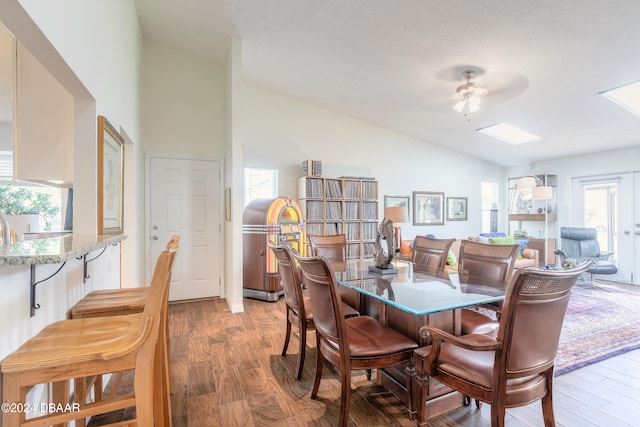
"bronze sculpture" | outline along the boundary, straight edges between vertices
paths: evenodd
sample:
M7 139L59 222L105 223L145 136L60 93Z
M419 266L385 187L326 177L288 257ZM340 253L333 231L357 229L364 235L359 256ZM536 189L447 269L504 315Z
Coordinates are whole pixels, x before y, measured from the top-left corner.
M378 227L377 237L374 244L375 250L374 265L369 268L372 271L383 274L394 273L397 271L391 262L394 254L394 236L393 223L391 220L384 218Z

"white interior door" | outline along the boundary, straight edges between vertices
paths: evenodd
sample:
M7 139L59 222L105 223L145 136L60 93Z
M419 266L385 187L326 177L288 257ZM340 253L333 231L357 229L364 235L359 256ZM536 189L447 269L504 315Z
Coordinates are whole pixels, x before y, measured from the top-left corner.
M148 227L149 249L148 271L152 273L158 255L164 248L172 235L177 234L181 236L180 247L173 270L169 300L181 300L219 296L221 283L220 230L220 162L159 157L151 156L149 160L149 223Z

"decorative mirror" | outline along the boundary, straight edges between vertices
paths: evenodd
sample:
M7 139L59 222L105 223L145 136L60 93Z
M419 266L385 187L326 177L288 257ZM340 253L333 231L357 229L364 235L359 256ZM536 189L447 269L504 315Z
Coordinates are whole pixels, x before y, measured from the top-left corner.
M124 145L124 140L104 116L98 116L98 178L97 182L98 192L98 235L123 234L123 203Z

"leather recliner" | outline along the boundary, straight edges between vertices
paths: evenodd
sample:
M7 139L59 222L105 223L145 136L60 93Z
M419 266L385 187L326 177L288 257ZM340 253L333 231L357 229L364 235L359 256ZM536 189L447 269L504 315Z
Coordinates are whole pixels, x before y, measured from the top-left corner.
M593 286L595 274L616 274L618 270L615 264L609 260L613 252L601 252L597 237L597 230L594 228L572 227L560 227L560 233L562 250L556 250L554 253L560 257L563 265L567 259L575 259L578 263L582 260L593 260L593 265L588 271L591 276L591 286Z

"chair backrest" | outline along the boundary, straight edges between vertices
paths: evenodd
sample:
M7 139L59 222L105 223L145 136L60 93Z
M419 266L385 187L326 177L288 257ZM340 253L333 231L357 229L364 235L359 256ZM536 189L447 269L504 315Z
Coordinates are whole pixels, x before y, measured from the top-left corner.
M497 340L502 342L502 351L496 353L495 366L500 366L500 377L512 378L538 374L552 367L556 356L561 329L571 291L579 275L591 267L593 261L587 261L572 269L551 271L547 270L517 270L509 283L503 306Z
M346 328L338 286L333 270L328 265L329 261L324 257L300 257L293 254L303 272L304 278L313 312L315 328L322 338L333 344L333 350L338 349L346 361L350 356L348 346L343 344L346 340L345 334Z
M304 310L303 293L300 278L300 274L293 258L291 250L288 246L277 246L268 241L267 245L273 252L278 262L278 272L280 276L286 302L301 318L305 318Z
M570 227L561 227L560 229L561 245L562 249L569 258L594 258L600 256L600 249L597 237L597 230L594 228Z
M456 239L438 239L421 236L415 236L412 258L414 265L414 271L418 271L424 268L431 270L432 269L444 269L449 251Z
M332 261L339 261L343 262L346 261L346 238L345 234L337 234L335 235L307 235L310 243L313 256L323 256Z
M139 370L141 375L150 375L153 370L156 347L161 327L166 327L165 323L168 309L168 298L171 279L171 275L180 238L174 235L167 246L168 250L163 251L158 257L150 286L149 292L143 313L143 320L141 323L141 328L148 328L149 332L144 342L140 347L138 351L139 355L136 360L136 371Z
M461 242L460 252L458 258L460 277L462 283L472 282L503 289L510 278L519 249L519 245L503 245L479 243L467 240Z

